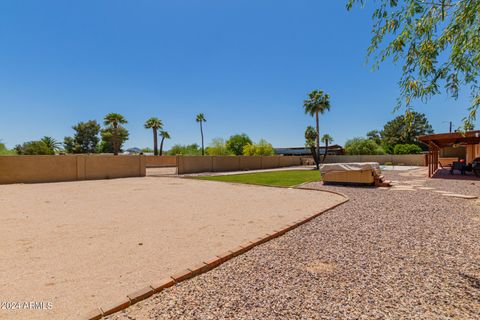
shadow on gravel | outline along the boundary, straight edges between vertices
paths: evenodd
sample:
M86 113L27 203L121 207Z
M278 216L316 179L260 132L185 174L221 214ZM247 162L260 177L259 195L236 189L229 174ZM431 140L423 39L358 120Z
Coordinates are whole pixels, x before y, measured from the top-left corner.
M467 280L473 288L478 289L480 290L480 279L474 276L473 276L460 272L459 275L463 278Z

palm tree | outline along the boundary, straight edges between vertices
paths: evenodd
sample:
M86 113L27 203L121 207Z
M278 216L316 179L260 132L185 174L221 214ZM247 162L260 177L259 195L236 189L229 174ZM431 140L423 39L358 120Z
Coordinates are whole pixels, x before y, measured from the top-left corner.
M321 139L322 142L325 143L325 150L322 162L326 162L325 161L328 151L328 147L330 142L333 142L333 140L332 136L328 134L324 134Z
M147 129L151 129L153 130L154 148L154 155L157 156L158 154L158 145L157 134L158 130L163 128L163 124L161 120L160 119L155 117L150 117L145 123L144 127Z
M204 143L203 128L202 123L207 121L206 120L205 117L203 113L199 113L196 117L196 122L199 122L200 124L201 137L202 151L202 155L204 155Z
M161 131L160 132L160 136L162 137L160 147L160 156L162 156L163 150L163 144L165 139L170 139L170 136L168 132L163 130Z
M104 125L113 127L112 144L114 152L114 155L118 155L118 154L120 147L118 141L119 143L119 134L118 129L121 124L125 124L129 122L125 119L123 115L116 113L108 113L104 118Z
M40 141L44 143L48 148L50 150L54 153L61 150L61 143L52 137L46 136L44 136Z
M319 129L319 113L324 114L325 112L330 110L330 96L322 91L320 90L314 90L308 94L309 99L305 100L303 105L305 113L309 114L313 117L314 115L316 119L316 129L317 133L316 142L316 148L317 156L320 157L320 145L319 136L320 138ZM317 169L320 167L317 163Z
M305 146L309 148L313 158L316 166L319 167L319 159L317 154L315 150L315 144L317 136L317 133L314 127L310 126L309 125L306 129L305 134L304 134L306 142L305 141Z

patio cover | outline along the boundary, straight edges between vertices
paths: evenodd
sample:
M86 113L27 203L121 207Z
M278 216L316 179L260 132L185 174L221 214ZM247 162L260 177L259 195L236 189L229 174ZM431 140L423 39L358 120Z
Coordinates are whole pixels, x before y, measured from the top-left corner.
M455 144L467 145L472 144L480 144L480 130L475 131L447 133L426 135L418 137L418 140L428 145L433 144L438 148L451 146Z
M429 146L428 163L429 170L428 173L429 177L432 177L438 169L438 162L439 152L440 148L445 147L456 145L474 145L480 143L480 131L478 130L475 131L447 133L427 135L418 137L418 140L428 145Z

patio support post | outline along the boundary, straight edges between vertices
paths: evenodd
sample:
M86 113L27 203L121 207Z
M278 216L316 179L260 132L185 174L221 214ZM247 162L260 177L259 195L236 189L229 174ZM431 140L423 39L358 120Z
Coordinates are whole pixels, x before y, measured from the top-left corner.
M429 142L428 164L428 177L432 177L438 169L438 165L439 157L438 152L439 154L439 148L433 142Z

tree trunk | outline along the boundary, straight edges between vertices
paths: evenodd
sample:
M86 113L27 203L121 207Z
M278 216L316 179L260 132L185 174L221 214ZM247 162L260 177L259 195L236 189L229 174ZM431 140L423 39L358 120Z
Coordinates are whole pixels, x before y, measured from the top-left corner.
M327 138L325 141L325 152L323 158L322 163L324 163L327 156L328 150L329 141Z
M316 151L317 159L319 160L320 158L320 136L319 129L319 115L317 111L316 113L316 129L317 133L316 142ZM317 163L317 169L319 169L319 161Z
M316 148L313 146L310 147L310 148L312 155L313 158L317 168L319 168L319 158L317 156L316 152Z
M114 156L118 156L117 137L118 139L118 128L119 127L115 126L114 127L112 139L112 145L114 153Z
M163 152L163 145L165 137L162 137L160 145L160 154L159 152L160 156L162 156Z
M202 156L204 155L204 139L203 132L202 121L200 121L201 138Z
M158 147L157 132L157 128L153 128L154 142L154 155L157 156L158 154Z

